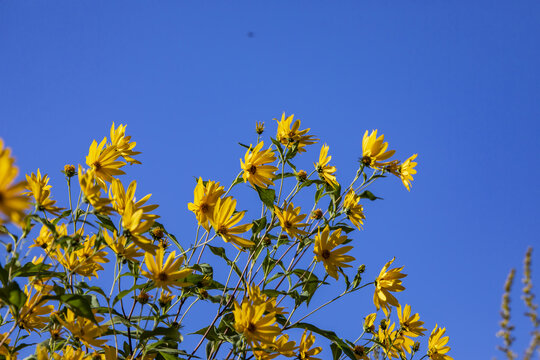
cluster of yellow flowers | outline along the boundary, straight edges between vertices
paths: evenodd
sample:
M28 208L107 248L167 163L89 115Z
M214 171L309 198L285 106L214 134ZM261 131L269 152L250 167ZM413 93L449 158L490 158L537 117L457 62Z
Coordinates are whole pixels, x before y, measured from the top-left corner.
M256 124L257 144L249 145L240 163L239 174L227 189L217 181L197 179L193 201L186 206L195 215L198 225L195 242L185 248L158 222L157 205L148 203L151 195L136 199L137 181L132 181L126 188L120 178L126 164L139 164L134 142L126 134L126 126L112 124L108 138L92 142L84 165L66 165L64 169L69 197L64 209L52 197L50 178L39 169L17 184L18 170L8 148L0 141L0 230L11 237L8 250L12 260L0 266L0 307L9 306L8 314L0 320L0 351L0 358L16 359L18 352L26 346L15 332L22 329L35 336L48 335L48 340L35 347L36 359L192 359L205 341L208 359L254 356L258 359L273 359L279 356L317 360L324 349L316 345L316 333L332 341L333 358L369 359L381 350L386 358L398 358L418 353L420 344L414 341L426 331L418 314L412 314L409 304L402 307L393 293L404 291L402 267L391 268L394 258L384 266L373 282L361 283L365 265L358 266L354 280L350 281L345 269L353 267L351 230L362 228L366 219L362 199L378 199L366 187L387 173L398 176L409 191L415 173L416 154L404 161L390 160L395 153L375 130L364 135L360 163L355 177L347 187L342 185L326 144L322 146L311 173L294 167L294 159L320 140L301 127L300 120L284 113L278 122L276 136L263 143L264 122ZM329 304L369 285L374 285L373 301L376 311L366 317L362 334L354 343L303 321ZM178 349L182 336L179 331L188 320L186 316L199 301L214 304L218 310L209 325L194 333L203 336L194 348L186 351ZM249 221L231 190L242 182L257 193L262 203L260 218ZM301 316L296 315L306 310L318 289L329 284L328 278L346 282L346 291ZM436 325L429 339L425 355L434 360L451 360L444 329ZM24 265L24 240L38 223L39 230L29 247L41 255ZM302 211L299 192L317 188L311 212ZM214 264L204 262L210 259L225 261L229 271L226 277L214 272ZM76 179L80 191L76 201L72 197L72 179ZM233 245L225 248L215 245L215 237ZM377 328L375 322L379 309L385 314ZM228 356L218 355L224 344L228 344ZM392 309L397 311L399 321L391 322ZM105 291L104 280L112 280L110 291ZM23 291L19 286L20 278L28 278ZM297 329L304 330L298 341L293 339ZM228 258L228 252L238 250L234 260ZM22 235L15 235L10 228L18 228ZM328 204L327 210L320 209L325 200ZM242 253L248 257L241 266ZM112 276L99 276L109 270ZM127 285L125 277L133 278ZM170 250L171 241L177 248ZM292 179L292 186L284 184Z

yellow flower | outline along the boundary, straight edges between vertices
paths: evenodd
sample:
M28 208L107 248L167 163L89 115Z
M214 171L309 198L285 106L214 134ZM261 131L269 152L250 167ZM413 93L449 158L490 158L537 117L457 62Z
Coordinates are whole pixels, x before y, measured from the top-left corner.
M287 117L285 117L285 112L281 116L281 121L278 121L278 126L276 138L280 143L288 147L288 148L292 148L294 144L298 144L298 153L307 151L303 148L307 145L310 145L316 143L318 139L311 135L307 135L310 129L299 130L299 128L301 123L299 119L293 122L294 114Z
M98 146L95 140L92 143L89 149L89 153L86 157L86 164L91 168L91 172L98 184L102 189L106 190L107 186L105 182L112 182L114 176L126 174L119 168L125 165L125 163L117 160L120 155L115 145L112 145L105 147L107 139L105 137Z
M253 285L248 288L248 292L249 298L253 303L255 305L259 305L264 304L266 307L266 312L269 313L282 314L286 314L283 307L276 307L276 298L274 297L269 298L266 294L261 293L260 289L257 285Z
M175 295L173 295L169 292L162 291L158 301L161 307L165 307L169 305L172 301L174 299Z
M112 238L107 231L103 228L103 236L107 244L116 254L119 259L124 260L129 260L134 262L138 262L137 258L142 256L145 254L133 243L126 247L127 239L123 236L118 237L115 230Z
M120 124L115 130L115 125L113 121L110 131L111 144L115 146L117 151L128 163L133 164L140 164L142 163L132 158L132 157L141 153L133 151L133 149L136 145L136 142L130 142L132 136L125 136L125 130L127 126Z
M81 348L76 349L71 346L67 346L62 349L62 356L58 355L59 354L54 353L52 359L57 360L82 360L84 359L86 355L85 351Z
M46 346L41 345L37 345L36 350L36 356L37 360L49 360L48 351L46 347Z
M438 325L436 325L431 334L429 338L428 345L428 351L427 353L430 359L435 360L453 360L453 358L446 354L450 351L450 347L445 345L449 342L449 337L441 337L445 334L446 328L438 328Z
M279 335L281 331L277 325L273 325L275 322L275 314L271 313L264 316L266 307L264 304L256 305L245 299L240 306L235 300L233 313L235 321L234 326L237 332L243 334L247 341L251 343L256 342L260 342L264 344L272 344L275 336Z
M133 241L138 246L144 250L154 255L157 248L157 246L153 244L153 240L147 238L142 235L150 230L154 223L154 220L150 219L143 222L143 209L135 209L135 206L133 202L128 202L123 214L122 219L123 234L127 239L129 241Z
M315 340L315 336L310 332L308 336L307 331L308 330L304 330L299 347L298 359L303 360L320 360L322 359L314 357L314 356L322 352L322 347L317 347L311 348L314 344Z
M212 222L212 226L217 235L218 235L226 242L232 242L235 246L244 247L252 247L255 243L236 235L238 234L242 234L251 229L252 224L248 224L233 226L236 224L244 217L245 211L235 212L236 208L236 201L230 197L224 199L220 198L218 199L214 208L214 212Z
M300 215L300 207L294 208L294 204L289 203L287 207L282 210L276 206L274 206L274 210L276 215L280 221L280 225L287 234L292 237L298 237L303 236L308 234L306 231L299 229L307 226L307 223L299 223L308 215L304 214Z
M275 161L276 159L273 151L269 149L262 151L261 150L264 144L265 143L261 141L253 150L249 149L246 152L244 161L240 160L242 169L244 170L243 176L244 182L249 181L252 186L258 186L262 188L267 188L268 185L273 185L273 179L278 168L271 165L265 165Z
M353 352L357 360L369 360L369 358L367 356L368 350L370 349L367 349L363 346L357 345L353 348Z
M48 185L49 179L47 175L42 176L38 168L37 174L32 173L31 176L26 175L27 183L27 190L30 190L25 194L29 196L33 195L36 203L35 205L37 210L42 211L47 211L57 216L59 212L64 209L54 206L56 202L50 198L50 191L51 185Z
M384 142L384 135L377 136L377 130L373 130L371 134L368 135L367 129L364 135L362 144L363 148L363 156L361 160L363 164L372 168L380 169L381 168L388 164L388 162L383 162L395 154L395 150L387 150L388 146L388 142Z
M129 202L133 202L135 211L140 209L143 210L143 214L142 219L146 220L159 218L159 216L154 214L149 213L159 207L159 205L144 205L151 198L151 194L146 195L141 200L136 201L135 194L137 183L134 179L128 187L127 192L119 179L113 179L113 180L109 188L109 198L112 202L113 208L121 215L123 215L126 207Z
M260 349L252 351L258 360L268 360L273 359L281 355L289 357L294 357L297 347L295 341L289 341L289 336L286 334L282 334L279 338L276 336L271 344L255 343L254 347Z
M374 324L376 317L376 313L372 313L368 315L367 315L364 321L364 331L369 333L373 333L375 332L375 328Z
M264 122L256 122L256 132L259 136L260 135L264 132Z
M409 305L405 305L405 307L398 306L398 315L400 323L400 327L402 332L404 336L414 337L423 336L426 329L421 326L425 323L420 321L420 317L418 313L411 316L411 308Z
M8 346L11 340L10 338L5 339L8 335L8 333L2 333L4 334L0 334L0 341L4 341L4 343L0 348L0 355L4 356L6 360L16 360L17 358L18 352L15 352L13 347Z
M171 292L170 287L180 287L188 285L190 283L182 282L187 276L191 274L193 270L189 269L181 269L184 259L183 257L176 258L176 254L175 251L171 252L165 262L164 261L165 250L159 247L154 258L150 253L145 254L145 264L149 271L150 272L144 271L141 273L148 278L154 281L155 286Z
M26 293L27 299L24 305L19 312L18 326L26 330L30 333L31 331L41 329L45 327L49 321L49 318L54 309L54 305L47 305L41 301L42 293L32 294L32 287L26 286L24 292Z
M322 146L319 157L319 162L314 164L318 174L321 179L327 184L335 188L339 185L334 174L336 171L336 167L327 165L331 161L331 156L328 156L329 147L326 144Z
M76 340L80 340L85 345L92 348L97 347L102 347L107 341L106 339L98 340L97 338L103 335L107 331L108 325L96 325L90 320L86 318L76 316L70 309L68 309L64 319L56 314L56 317L61 325L68 329ZM98 323L102 321L103 318L95 315L94 316Z
M414 154L399 166L399 176L407 190L410 191L410 186L413 179L412 175L416 174L417 173L416 169L414 169L417 164L417 163L412 160L416 160L417 154Z
M402 349L403 345L403 338L399 335L398 331L394 330L395 326L395 322L390 325L384 326L380 326L378 332L377 337L385 354L387 358L391 359L394 358L400 358L403 353Z
M34 243L28 247L40 247L47 252L50 250L54 250L56 246L55 243L55 237L47 226L42 225L38 238L34 239ZM56 230L58 237L67 236L67 227L65 223L60 225L56 225Z
M400 273L404 267L396 268L386 271L396 258L394 258L386 264L381 270L379 275L375 281L374 303L377 309L378 310L382 308L386 316L388 316L391 305L397 307L400 305L397 300L390 292L399 292L405 289L402 285L402 280L400 279L408 275Z
M346 215L351 222L360 230L362 229L363 221L365 217L363 210L363 206L359 204L360 196L355 194L354 190L351 189L346 195L344 199L343 209Z
M70 271L89 278L90 280L92 276L98 277L97 272L104 269L100 264L110 262L106 257L107 253L103 251L104 245L96 246L96 235L89 236L87 235L82 247L75 251L65 251L62 253L59 249L54 256L64 267Z
M350 267L352 266L345 263L355 261L354 257L345 254L353 248L352 246L344 246L338 249L334 249L348 239L346 235L341 236L341 229L337 229L329 236L330 230L328 224L321 233L320 228L315 238L315 243L314 248L315 258L318 262L322 261L328 275L338 280L339 275L337 271L338 267Z
M213 218L214 208L218 199L225 193L224 188L219 182L209 181L205 184L200 176L194 191L194 202L188 204L188 209L194 213L199 224L208 231L210 228L209 224Z
M4 148L3 140L0 139L0 221L0 225L11 221L19 226L22 226L25 215L25 211L29 206L28 198L22 194L22 192L27 184L23 181L15 184L12 183L18 174L18 168L14 164L14 159L10 156L12 151L8 148Z
M101 198L101 187L95 184L91 171L85 172L79 164L78 171L78 178L80 187L82 192L84 196L85 201L93 206L96 211L102 213L109 213L111 209L108 205L110 204L110 200L105 198Z

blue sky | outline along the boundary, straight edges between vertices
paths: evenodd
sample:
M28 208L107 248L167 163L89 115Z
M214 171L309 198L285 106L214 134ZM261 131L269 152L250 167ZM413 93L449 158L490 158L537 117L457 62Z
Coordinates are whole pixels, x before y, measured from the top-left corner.
M317 159L320 144L327 142L340 177L353 177L364 131L379 128L401 160L418 152L418 173L409 194L397 179L389 178L371 190L385 199L366 204L366 229L354 236L359 244L355 257L368 266L367 275L374 276L393 255L408 274L399 300L412 305L430 329L437 323L447 328L454 358L494 357L499 340L495 336L503 284L510 267L517 267L519 280L526 247L538 244L539 157L540 77L540 4L535 1L478 1L474 2L414 1L325 2L319 1L230 2L56 1L1 1L0 6L0 136L12 150L23 173L41 170L53 176L53 197L63 199L61 169L65 163L83 163L91 141L106 136L112 122L128 124L128 133L137 141L143 165L130 168L126 179L137 178L141 194L151 192L165 224L186 241L194 234L195 220L185 205L193 198L194 175L229 183L237 173L243 152L236 142L255 142L254 121L265 121L269 132L276 131L272 118L293 112L322 141L305 156L306 167ZM322 325L354 338L364 316L372 311L371 290L334 305L318 318ZM519 353L527 346L529 325L524 319L516 281L514 301ZM538 248L533 255L533 282L540 278Z

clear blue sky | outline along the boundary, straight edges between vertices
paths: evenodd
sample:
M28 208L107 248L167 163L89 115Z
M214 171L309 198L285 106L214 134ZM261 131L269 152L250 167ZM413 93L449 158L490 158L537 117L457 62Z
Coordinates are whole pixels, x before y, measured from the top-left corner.
M394 255L408 274L399 300L412 305L430 329L437 323L447 328L454 359L490 358L494 356L503 283L510 267L518 267L518 281L527 245L538 245L540 74L540 3L536 1L368 1L272 1L198 1L0 1L0 135L13 150L23 173L40 169L54 177L53 197L64 199L62 177L59 171L65 163L83 163L92 139L105 137L112 122L128 124L128 131L138 143L143 165L129 169L130 176L139 180L141 194L151 192L164 222L181 238L190 241L196 221L185 205L192 200L195 175L226 182L235 177L243 151L236 142L254 142L254 121L263 121L275 132L271 119L284 111L294 114L329 146L339 176L354 173L364 130L379 128L402 159L418 152L418 172L410 193L394 178L372 189L386 200L366 204L366 230L356 234L356 258L368 266L367 276L375 276L384 263ZM320 319L322 327L335 327L340 334L354 338L365 315L373 311L370 291L332 306ZM529 325L519 313L523 312L517 283L514 301L519 353L527 345ZM532 259L537 293L540 288L540 247L536 248ZM310 164L318 156L319 145L306 158Z

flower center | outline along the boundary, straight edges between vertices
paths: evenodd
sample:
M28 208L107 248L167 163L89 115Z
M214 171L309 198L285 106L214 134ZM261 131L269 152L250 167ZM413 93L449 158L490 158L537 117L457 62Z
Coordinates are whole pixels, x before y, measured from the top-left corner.
M99 161L94 161L96 162L92 163L92 167L93 166L95 171L99 171L100 170L102 166Z
M253 333L257 330L256 325L252 322L250 322L247 328L248 331Z
M158 275L158 279L161 281L166 281L168 279L168 275L166 273L162 272L161 271Z
M249 173L253 175L256 173L257 169L258 168L254 165L252 165L248 170Z
M220 235L226 235L228 232L228 230L226 226L223 225L218 228L218 232L216 232Z
M329 250L325 249L322 252L321 257L322 255L323 259L327 259L330 258L331 254Z
M284 228L288 228L287 229L292 227L291 221L290 223L287 219L285 222L284 220L283 226Z
M200 207L200 211L203 213L204 213L208 212L209 208L208 204L207 203L203 203Z
M371 165L372 161L371 157L368 155L362 157L361 161L363 164L368 166Z

